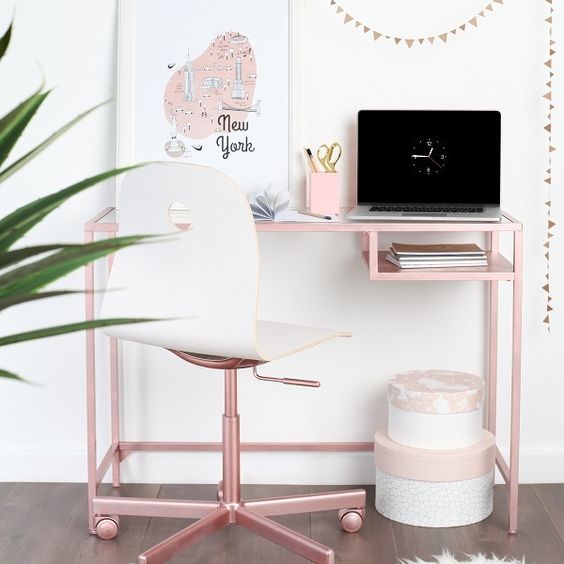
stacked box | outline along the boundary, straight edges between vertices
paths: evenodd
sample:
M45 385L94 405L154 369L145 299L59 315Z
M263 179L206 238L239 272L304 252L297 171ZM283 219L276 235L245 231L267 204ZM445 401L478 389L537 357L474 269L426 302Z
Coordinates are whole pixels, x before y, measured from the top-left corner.
M483 412L484 380L476 376L460 372L438 370L412 371L396 375L388 384L389 417L387 430L378 431L375 436L376 488L376 507L379 512L392 520L411 525L433 527L448 527L465 525L478 522L490 515L493 509L493 493L495 454L495 438L488 432L483 430Z

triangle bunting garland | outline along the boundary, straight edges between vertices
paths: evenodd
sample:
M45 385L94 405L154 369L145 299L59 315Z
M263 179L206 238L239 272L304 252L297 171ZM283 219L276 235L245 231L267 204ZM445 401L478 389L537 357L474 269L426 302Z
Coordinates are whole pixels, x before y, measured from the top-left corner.
M546 171L547 176L545 180L548 197L545 203L546 208L546 241L543 246L546 250L544 257L546 261L546 280L549 281L551 272L550 253L551 240L554 236L552 230L556 227L556 223L552 219L552 154L556 149L552 143L553 124L552 115L552 111L555 107L552 102L553 96L553 80L554 75L553 62L553 57L556 53L555 44L553 37L553 13L552 0L545 0L550 6L550 16L544 19L548 25L549 45L548 51L549 53L549 58L544 64L549 70L549 80L545 83L549 91L543 95L543 99L548 100L549 112L547 116L549 122L544 126L544 130L548 133L547 137L548 157L548 168ZM543 321L547 326L548 333L551 329L550 320L550 314L554 309L550 304L553 298L550 292L550 284L547 284L541 288L546 294L546 310L547 314Z
M456 35L458 31L466 31L468 24L477 27L481 21L479 18L486 18L487 15L494 12L494 4L503 5L503 0L493 0L474 16L468 20L446 32L439 33L428 37L410 38L386 35L382 32L368 26L363 23L352 14L348 13L336 0L329 0L329 6L336 8L336 14L344 14L343 24L348 25L352 20L355 24L355 29L362 29L364 33L372 32L374 41L382 37L393 40L396 45L403 43L410 49L416 43L423 45L427 39L429 44L434 45L435 39L439 39L445 44L448 42L449 34ZM551 15L547 20L553 20ZM553 53L551 49L551 57Z

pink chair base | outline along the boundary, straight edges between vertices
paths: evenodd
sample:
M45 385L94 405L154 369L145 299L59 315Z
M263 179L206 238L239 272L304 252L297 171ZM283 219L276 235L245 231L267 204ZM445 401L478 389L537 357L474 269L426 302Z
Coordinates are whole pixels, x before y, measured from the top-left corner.
M92 504L95 526L94 532L101 538L110 539L118 534L119 515L182 518L195 518L199 520L138 556L138 564L160 564L209 535L229 524L237 524L313 562L321 564L333 564L335 560L334 550L267 518L273 516L331 510L340 510L338 515L342 528L347 532L357 532L363 524L366 493L363 489L243 501L241 497L240 462L240 419L237 410L237 368L254 367L261 362L236 359L204 359L176 351L171 352L192 363L211 368L225 369L225 410L222 429L223 479L218 486L217 501L193 501L108 497L92 497Z

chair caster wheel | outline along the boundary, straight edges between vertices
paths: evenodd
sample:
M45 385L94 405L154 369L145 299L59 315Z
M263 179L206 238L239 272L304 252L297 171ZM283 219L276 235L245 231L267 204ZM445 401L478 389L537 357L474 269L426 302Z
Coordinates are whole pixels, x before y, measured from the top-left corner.
M217 501L222 501L223 499L223 481L220 481L217 487L216 496Z
M112 540L117 536L119 527L117 521L112 518L104 517L99 520L95 527L96 534L100 539L105 540Z
M359 531L363 525L365 513L365 509L346 509L338 511L338 516L341 527L345 532L350 533L354 533Z

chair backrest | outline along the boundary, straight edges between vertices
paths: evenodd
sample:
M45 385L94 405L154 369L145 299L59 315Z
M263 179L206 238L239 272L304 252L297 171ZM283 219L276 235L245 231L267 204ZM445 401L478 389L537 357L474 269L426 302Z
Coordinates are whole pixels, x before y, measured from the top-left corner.
M176 320L114 327L106 330L109 335L197 354L259 359L256 340L256 320L258 296L259 253L255 225L247 200L234 181L217 170L204 166L176 163L153 163L126 173L120 192L119 234L173 234L165 240L151 241L117 252L107 287L113 290L105 294L102 310L102 317L129 317L174 318ZM176 202L188 207L191 226L184 232L172 223L169 209Z

